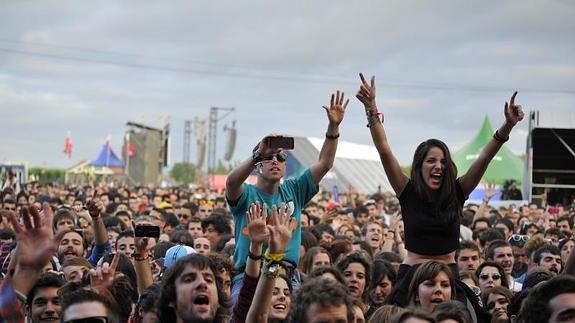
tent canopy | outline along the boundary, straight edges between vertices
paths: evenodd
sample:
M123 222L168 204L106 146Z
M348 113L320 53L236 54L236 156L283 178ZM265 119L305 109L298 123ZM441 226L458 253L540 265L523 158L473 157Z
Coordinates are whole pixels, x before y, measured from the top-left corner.
M502 185L507 180L512 179L521 184L524 167L524 161L513 153L503 145L489 165L483 177L484 182ZM453 154L453 159L457 167L458 172L458 176L465 174L475 160L477 160L482 149L492 138L494 131L486 115L479 132L472 141Z
M105 167L116 168L124 168L124 162L118 158L116 154L113 151L109 141L106 141L99 153L97 158L89 163L89 166Z
M363 145L339 140L338 147L333 167L324 177L320 184L325 190L330 191L336 186L339 192L346 192L352 187L358 191L364 193L371 194L379 192L393 192L392 188L385 174L377 151L375 147L371 145ZM288 150L288 156L286 174L286 178L297 175L317 161L324 139L317 138L295 137L295 150Z

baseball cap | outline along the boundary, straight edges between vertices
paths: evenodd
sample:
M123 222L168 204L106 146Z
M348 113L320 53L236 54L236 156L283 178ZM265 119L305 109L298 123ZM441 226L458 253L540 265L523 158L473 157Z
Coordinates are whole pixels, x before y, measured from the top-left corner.
M164 259L164 264L165 268L168 268L175 263L178 259L188 255L191 254L197 253L197 251L193 248L188 246L182 245L177 245L172 247L167 250Z

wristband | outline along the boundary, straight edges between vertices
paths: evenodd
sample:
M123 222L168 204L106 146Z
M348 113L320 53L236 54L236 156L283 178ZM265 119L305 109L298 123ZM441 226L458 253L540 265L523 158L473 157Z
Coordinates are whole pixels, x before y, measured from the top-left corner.
M148 252L146 252L141 254L134 253L132 254L132 258L136 261L144 261L152 257L151 256Z
M276 278L280 273L281 266L279 262L272 262L264 261L261 270L262 274L269 278Z
M384 116L382 112L377 112L379 111L376 108L372 109L366 109L366 114L368 122L367 127L370 128L374 125L379 122L383 124L384 120Z
M260 261L264 258L263 257L260 253L260 255L257 255L253 254L250 250L248 253L248 257L253 260L256 261Z
M265 259L270 262L281 262L283 259L285 255L285 253L270 253L268 248L268 250L265 254Z
M497 130L496 130L493 136L494 139L500 143L503 144L510 139L508 135L506 138L501 137Z
M328 135L328 133L326 133L325 136L328 139L334 140L339 138L340 136L340 135L338 132L337 135Z

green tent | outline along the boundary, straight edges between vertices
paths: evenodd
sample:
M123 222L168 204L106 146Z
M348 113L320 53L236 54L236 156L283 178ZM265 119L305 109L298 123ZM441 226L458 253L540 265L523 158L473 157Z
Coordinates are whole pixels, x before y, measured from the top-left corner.
M514 179L518 184L521 183L524 169L524 161L513 153L504 145L492 160L483 178L485 182L503 185L504 181L510 179ZM481 150L492 138L494 131L486 115L481 129L474 139L459 150L453 154L453 159L457 167L459 176L465 173L471 165L478 157Z

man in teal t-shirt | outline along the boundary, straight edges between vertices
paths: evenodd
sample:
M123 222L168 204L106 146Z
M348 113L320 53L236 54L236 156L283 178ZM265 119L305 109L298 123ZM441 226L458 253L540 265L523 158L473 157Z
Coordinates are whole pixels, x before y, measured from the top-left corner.
M252 158L245 161L233 170L228 176L226 183L226 197L234 217L236 247L234 255L235 266L240 272L244 270L250 242L248 237L241 232L247 224L246 214L251 203L255 202L266 203L270 208L273 204L279 207L282 203L288 204L292 213L291 216L297 218L297 227L288 246L284 259L296 266L298 266L301 236L301 211L306 203L317 193L319 182L331 168L335 159L339 134L339 125L343 119L348 100L344 102L344 95L338 91L332 95L329 107L324 106L329 122L324 143L320 152L318 161L302 174L296 177L281 182L286 170L286 153L281 149L272 149L269 144L271 138L282 137L277 135L269 135L263 138L253 151ZM244 183L253 170L257 170L257 183L253 185ZM241 274L234 279L234 283L238 282L241 278ZM234 285L234 291L239 292L238 288Z

